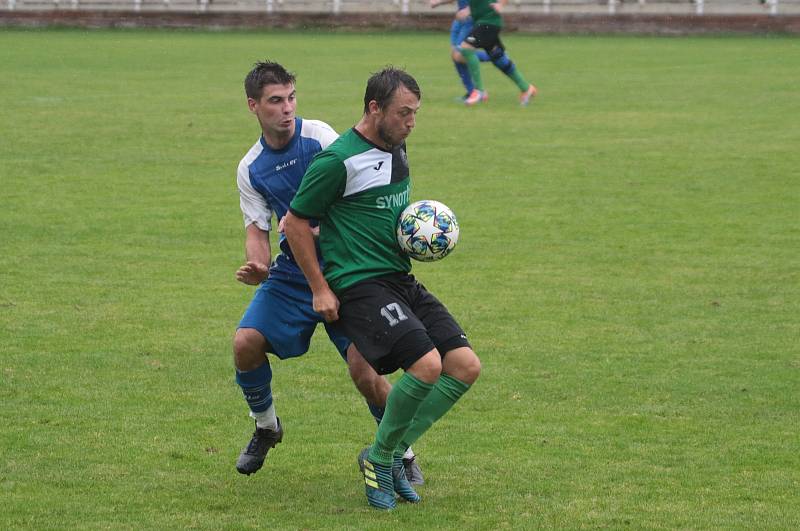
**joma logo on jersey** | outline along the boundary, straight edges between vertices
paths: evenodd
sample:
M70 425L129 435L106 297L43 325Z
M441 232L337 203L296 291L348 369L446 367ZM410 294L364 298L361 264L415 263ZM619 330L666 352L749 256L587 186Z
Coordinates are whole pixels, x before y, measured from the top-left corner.
M379 197L376 200L376 206L379 208L385 208L400 207L406 205L409 200L409 189L407 189L403 192Z
M291 166L295 165L297 162L297 158L293 159L278 165L277 166L276 164L275 171L279 171L288 167Z

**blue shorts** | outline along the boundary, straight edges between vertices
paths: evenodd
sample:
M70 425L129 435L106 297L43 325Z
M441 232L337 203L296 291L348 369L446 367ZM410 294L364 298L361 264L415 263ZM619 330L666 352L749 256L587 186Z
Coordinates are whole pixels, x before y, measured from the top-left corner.
M301 356L307 352L311 338L318 324L323 323L329 337L346 362L346 351L351 342L348 338L338 331L336 327L324 322L323 318L313 310L312 302L313 298L311 290L307 284L287 281L282 279L269 278L260 285L239 324L239 328L252 328L258 330L266 339L270 345L269 350L279 358L284 359Z
M450 36L451 46L457 49L470 33L472 31L473 23L471 18L464 21L454 20L451 25Z

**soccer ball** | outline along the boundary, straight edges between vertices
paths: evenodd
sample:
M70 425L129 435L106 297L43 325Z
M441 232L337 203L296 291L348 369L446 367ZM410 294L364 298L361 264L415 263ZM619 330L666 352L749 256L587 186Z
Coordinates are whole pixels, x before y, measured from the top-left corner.
M453 250L458 240L459 228L455 215L445 204L432 200L423 200L412 203L404 209L399 218L397 230L397 238L400 248L413 259L425 262L435 261L444 258Z

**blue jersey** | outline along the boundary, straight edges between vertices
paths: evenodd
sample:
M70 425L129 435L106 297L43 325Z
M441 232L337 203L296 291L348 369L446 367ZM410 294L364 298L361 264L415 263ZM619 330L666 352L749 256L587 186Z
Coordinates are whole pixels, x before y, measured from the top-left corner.
M243 214L245 227L253 223L261 230L267 231L271 230L271 220L273 213L279 221L288 211L288 207L298 188L306 169L315 155L335 140L338 136L330 126L320 121L295 118L295 134L284 148L276 150L269 147L262 136L250 149L238 165L237 180L240 196L240 206ZM270 270L270 276L305 282L305 277L293 257L285 236L281 233L279 237L279 246L282 252L276 258Z

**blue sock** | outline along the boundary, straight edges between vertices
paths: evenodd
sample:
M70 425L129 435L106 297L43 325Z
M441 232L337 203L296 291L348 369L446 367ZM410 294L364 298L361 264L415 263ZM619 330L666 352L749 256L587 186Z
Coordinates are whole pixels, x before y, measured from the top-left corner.
M476 55L478 58L480 62L487 62L491 60L491 59L489 55L485 50L481 49L477 50Z
M467 94L471 93L474 88L473 82L466 64L454 61L454 65L461 80L466 90Z
M368 402L366 402L372 415L376 421L379 425L384 415L385 409L386 408L377 406Z
M251 371L240 371L236 370L236 382L241 387L244 397L248 404L252 412L256 413L266 411L273 403L271 388L272 371L268 362Z

